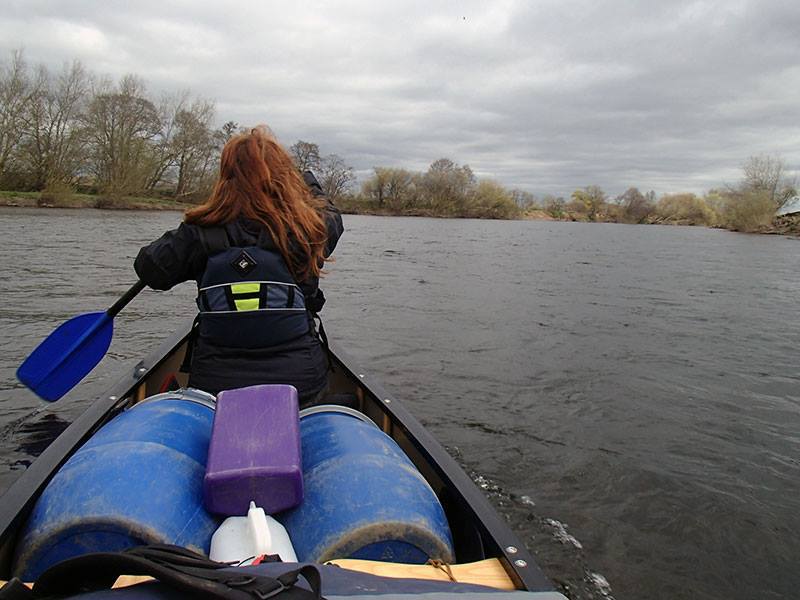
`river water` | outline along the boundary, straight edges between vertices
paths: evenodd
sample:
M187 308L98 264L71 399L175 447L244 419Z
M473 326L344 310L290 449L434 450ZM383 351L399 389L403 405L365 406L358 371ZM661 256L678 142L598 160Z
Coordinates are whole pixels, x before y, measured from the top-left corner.
M770 599L800 595L800 550L800 241L779 236L754 236L701 228L546 222L515 222L345 216L346 231L323 286L329 301L323 313L327 332L411 409L460 462L537 557L542 568L571 598ZM2 303L0 310L0 489L6 489L61 428L83 411L89 398L104 391L110 377L133 364L186 319L194 304L192 283L165 293L145 291L115 320L116 331L109 354L81 385L58 403L43 405L15 381L14 371L31 349L57 325L74 314L106 308L136 280L131 264L139 247L180 222L179 212L157 213L0 209Z

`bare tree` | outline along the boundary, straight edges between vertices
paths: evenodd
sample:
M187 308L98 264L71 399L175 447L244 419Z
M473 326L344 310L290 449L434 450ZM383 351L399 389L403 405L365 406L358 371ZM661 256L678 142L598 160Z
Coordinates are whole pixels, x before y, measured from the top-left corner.
M218 131L218 137L222 141L222 145L234 136L240 129L239 124L233 121L227 121Z
M302 172L306 170L318 171L322 165L322 161L319 150L319 146L317 144L299 140L290 147L289 151L298 169Z
M632 187L616 198L620 206L622 220L628 223L643 223L653 212L655 208L654 204L643 194L636 187Z
M5 174L12 154L17 148L24 131L24 116L30 97L30 84L22 50L15 50L12 54L10 63L0 65L0 175Z
M760 155L749 157L742 167L744 178L742 185L743 189L758 192L766 192L776 208L780 208L784 203L796 194L795 181L787 177L785 162L779 156Z
M565 200L561 197L557 197L553 195L546 195L543 199L544 210L554 218L560 218L564 216L566 205Z
M536 196L532 193L524 190L517 189L513 189L509 192L516 205L523 209L530 209L539 206Z
M85 119L86 130L91 148L91 161L90 166L102 190L112 194L137 192L145 188L148 173L152 168L151 142L161 133L162 125L158 112L152 101L147 98L144 83L135 76L127 75L121 80L116 89L102 91L94 97L88 108Z
M351 166L347 166L342 158L335 154L327 155L322 161L320 166L321 178L320 183L325 194L332 202L336 201L347 193L355 182L355 175Z
M90 79L80 62L75 61L70 65L65 65L58 76L53 77L43 65L39 67L33 84L28 108L25 112L25 138L23 149L27 165L31 172L32 184L38 190L52 184L71 185L77 177L84 159L84 137L80 124L80 115L85 106Z
M215 110L213 102L205 100L197 100L176 116L177 132L174 139L177 173L176 195L181 196L193 191L197 184L204 179L210 166L210 158L215 151L214 133L211 126Z
M176 160L174 142L177 128L176 124L177 116L189 101L190 93L187 89L174 94L162 96L157 108L161 124L160 130L150 143L150 170L144 188L148 190L153 190L167 178L170 172L175 166Z
M193 192L206 177L211 164L224 143L222 132L213 130L212 125L215 109L214 102L200 98L192 99L189 91L185 90L175 95L163 97L159 109L161 121L161 130L151 143L151 168L146 187L151 190L161 183L174 183L176 196L183 196ZM232 126L234 131L237 126L230 121L226 126Z

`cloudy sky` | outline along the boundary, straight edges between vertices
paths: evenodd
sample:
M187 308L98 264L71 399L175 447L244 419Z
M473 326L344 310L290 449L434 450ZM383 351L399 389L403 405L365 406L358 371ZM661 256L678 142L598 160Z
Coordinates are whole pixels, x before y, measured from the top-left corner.
M27 60L59 69L64 62L79 59L89 71L116 79L131 72L143 78L153 96L185 89L216 102L218 122L233 120L243 125L267 123L287 146L300 139L318 143L323 154L339 154L363 177L375 166L394 166L421 171L440 156L471 166L477 175L539 194L568 194L576 188L596 183L613 196L632 186L658 192L701 191L738 181L742 163L751 155L766 154L782 156L791 172L800 169L800 0L673 1L669 0L391 1L290 2L199 0L3 0L0 15L0 51L5 62L13 49L23 48Z

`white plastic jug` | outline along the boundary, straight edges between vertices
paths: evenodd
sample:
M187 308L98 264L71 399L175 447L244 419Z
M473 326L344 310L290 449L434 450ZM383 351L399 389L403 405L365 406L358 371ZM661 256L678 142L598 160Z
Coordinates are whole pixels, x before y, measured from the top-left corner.
M251 564L254 558L266 554L278 554L283 562L297 562L297 558L287 532L283 526L273 518L265 514L264 510L251 501L247 517L227 517L213 535L210 548L210 559L220 562L232 562L243 566Z

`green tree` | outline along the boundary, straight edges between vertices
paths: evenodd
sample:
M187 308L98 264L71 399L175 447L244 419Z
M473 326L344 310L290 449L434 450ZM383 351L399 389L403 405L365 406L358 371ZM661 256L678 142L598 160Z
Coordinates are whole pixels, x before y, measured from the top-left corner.
M727 193L723 213L725 226L736 231L755 232L771 226L775 211L775 202L767 190L734 190Z
M595 185L591 185L580 190L576 190L572 195L572 200L583 205L586 209L588 217L590 221L596 221L598 216L604 209L606 202L606 196L602 189Z
M409 171L397 168L375 167L373 176L366 180L362 186L362 193L365 198L381 207L385 205L398 210L402 209L413 203L414 175Z
M366 199L375 203L380 207L384 206L388 192L388 175L389 169L381 167L373 167L374 174L362 184L362 194Z
M518 217L521 212L520 208L516 203L511 193L498 183L491 180L481 180L470 193L467 205L462 216L478 218L484 218L505 219Z
M674 223L689 225L713 225L716 221L715 211L705 200L692 193L663 195L656 205L655 210L658 220Z
M459 166L448 158L441 158L432 163L422 179L424 204L438 212L445 213L457 213L462 210L466 203L468 193L472 190L476 182L475 176L468 165Z

